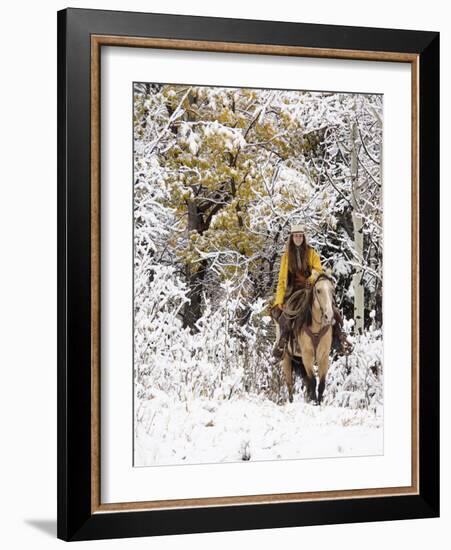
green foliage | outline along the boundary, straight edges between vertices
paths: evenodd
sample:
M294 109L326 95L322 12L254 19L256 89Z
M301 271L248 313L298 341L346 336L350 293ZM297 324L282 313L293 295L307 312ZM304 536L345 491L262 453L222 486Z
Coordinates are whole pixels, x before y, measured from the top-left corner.
M180 221L173 244L180 262L191 265L191 270L196 270L202 258L213 253L236 253L238 259L234 265L224 265L220 270L221 279L244 274L245 269L263 269L258 264L264 261L265 235L252 232L254 221L252 217L253 207L261 202L262 195L268 197L265 181L271 181L275 174L277 159L301 155L305 141L295 135L300 125L281 108L261 116L267 97L253 90L213 89L167 85L160 92L165 99L169 117L179 109L183 109L183 113L172 125L173 139L171 148L160 153L160 164L165 166L165 178L162 184L166 186L168 199L165 205L175 210ZM289 211L290 193L283 192L287 200L285 207ZM142 107L137 106L137 116L143 113Z

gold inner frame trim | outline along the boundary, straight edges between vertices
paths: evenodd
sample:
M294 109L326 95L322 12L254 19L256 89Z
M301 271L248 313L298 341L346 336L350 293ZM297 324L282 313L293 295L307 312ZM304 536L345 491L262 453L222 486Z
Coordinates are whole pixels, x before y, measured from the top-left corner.
M419 495L419 296L419 55L406 53L332 49L256 44L103 35L91 35L91 245L91 487L91 514L138 510L160 510L165 509L277 503L409 495ZM100 189L101 185L100 164L100 89L101 73L100 60L101 46L138 47L183 50L324 58L411 63L412 136L411 140L412 162L412 181L411 192L412 220L411 224L412 238L412 291L411 295L412 313L412 385L411 392L412 414L411 432L412 448L411 457L412 477L410 486L309 492L179 499L133 502L101 503L100 480L100 274Z

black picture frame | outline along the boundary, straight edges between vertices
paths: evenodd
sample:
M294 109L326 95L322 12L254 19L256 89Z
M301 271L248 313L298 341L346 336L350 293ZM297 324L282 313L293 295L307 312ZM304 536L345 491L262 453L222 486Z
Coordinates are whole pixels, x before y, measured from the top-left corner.
M58 536L65 541L268 528L324 524L438 517L439 510L439 33L419 31L339 26L80 9L69 8L58 12L58 363ZM92 376L91 367L93 332L92 322L91 159L91 35L153 38L328 49L331 57L340 57L336 52L373 52L382 57L387 53L413 54L418 60L418 208L419 230L418 288L419 380L418 392L419 414L419 490L417 495L384 496L305 501L108 512L100 513L93 511L92 480Z

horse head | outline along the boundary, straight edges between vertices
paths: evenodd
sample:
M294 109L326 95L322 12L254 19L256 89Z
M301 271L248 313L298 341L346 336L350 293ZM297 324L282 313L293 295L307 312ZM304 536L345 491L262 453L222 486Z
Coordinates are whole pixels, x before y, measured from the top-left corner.
M324 326L333 324L334 316L334 312L333 308L334 302L335 287L333 279L329 276L323 273L316 278L316 279L312 288L312 292L311 296L312 302L312 309L320 313L320 319L318 319L316 314L314 318Z

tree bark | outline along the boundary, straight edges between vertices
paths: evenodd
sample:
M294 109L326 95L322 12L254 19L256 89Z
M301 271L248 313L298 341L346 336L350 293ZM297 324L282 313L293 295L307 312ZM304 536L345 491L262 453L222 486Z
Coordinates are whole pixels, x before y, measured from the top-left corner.
M351 201L353 209L352 214L353 228L354 246L355 252L358 258L362 258L364 249L363 226L361 215L359 213L359 200L358 177L357 135L358 135L356 122L353 120L351 128L352 143L351 160L352 194ZM364 299L363 270L356 268L353 278L354 302L354 330L356 334L362 334L364 327Z

